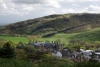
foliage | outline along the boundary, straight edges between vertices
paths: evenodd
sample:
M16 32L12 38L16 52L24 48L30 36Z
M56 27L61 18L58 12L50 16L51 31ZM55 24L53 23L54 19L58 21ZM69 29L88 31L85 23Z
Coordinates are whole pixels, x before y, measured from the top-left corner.
M94 49L94 45L90 43L87 43L85 46L86 50L91 49L93 50Z
M32 62L28 61L29 62L25 61L16 59L8 59L0 58L0 67L35 67L35 66Z
M58 39L53 42L55 43L59 43L60 45L61 41L62 40Z
M96 41L94 46L97 48L99 48L100 46L100 42Z
M0 48L2 48L4 43L7 41L3 39L0 39Z
M66 65L70 67L73 66L74 62L73 64L73 61L70 60L65 58L57 58L53 56L46 54L45 54L42 59L42 63L46 64L50 64L50 67L51 67L51 65L59 67L60 66L64 66L62 65L66 66Z
M34 41L39 41L39 36L35 35L32 35L33 42Z
M40 62L42 63L35 64L29 61L25 61L16 59L1 59L0 57L0 67L99 67L100 65L100 63L96 62L73 62L71 63L69 62L67 63L62 62L66 60L67 59L65 59L59 63L59 60L57 64L46 63ZM70 63L69 65L68 63L69 63Z
M36 35L29 35L31 36L27 36L28 40L30 41L28 42L39 41L39 37Z
M41 35L41 34L43 35L47 33L51 33L52 31L52 33L61 31L66 33L81 32L89 30L93 29L91 28L99 27L100 25L99 20L100 22L100 14L93 14L89 13L91 14L87 13L81 13L79 14L71 14L55 15L51 15L44 17L33 19L31 19L23 21L18 22L4 26L0 27L0 33L3 34L7 35L7 34L11 35L11 36L15 34L19 34L21 35L26 34L30 35L35 34Z
M100 65L100 63L98 62L80 62L76 63L77 64L73 67L99 67Z
M100 34L100 28L96 28L90 31L81 33L74 36L75 38L85 41L92 41L90 42L100 41L100 36L99 38Z
M2 46L4 47L0 49L0 57L3 58L12 58L16 55L15 54L14 48L11 47L11 42L7 42Z
M38 50L33 47L35 46L28 45L27 46L23 46L25 47L23 48L27 56L27 59L32 59L32 60L36 59L40 59L41 58L43 54Z
M24 50L22 49L15 49L16 58L22 60L27 60L27 56Z
M86 43L84 42L89 42L96 43L96 41L99 42L100 40L99 36L100 34L99 35L100 32L97 31L100 31L100 28L96 28L91 30L90 31L78 33L72 33L68 34L62 33L56 34L53 36L44 38L40 37L36 38L39 39L41 41L48 41L46 40L50 41L54 41L58 39L60 39L62 43L65 43L66 45L70 42L68 41L74 40L78 40L79 43L83 45ZM28 43L29 41L27 37L20 37L6 36L0 36L1 39L9 40L10 41L15 42L15 47L16 45L16 43L20 42L20 41L24 43ZM33 41L32 36L30 36L31 41ZM4 41L0 41L1 42L2 42Z
M27 36L27 38L29 42L29 43L33 41L32 40L31 36Z

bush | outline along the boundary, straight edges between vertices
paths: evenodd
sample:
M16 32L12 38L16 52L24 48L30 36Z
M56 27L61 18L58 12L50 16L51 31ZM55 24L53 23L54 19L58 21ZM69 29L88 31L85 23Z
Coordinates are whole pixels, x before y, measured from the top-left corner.
M18 59L23 60L27 60L27 56L24 50L22 49L15 49L16 57Z
M0 57L3 58L13 58L15 56L15 52L13 47L12 49L10 42L6 42L3 46L4 47L0 49Z
M16 59L8 59L0 58L0 67L35 67L35 65L31 62L27 61L29 62L25 61Z
M36 59L40 59L42 57L43 53L41 52L38 51L40 50L35 49L34 46L30 45L26 45L28 46L24 46L24 48L23 48L27 56L27 59L32 59L32 60Z

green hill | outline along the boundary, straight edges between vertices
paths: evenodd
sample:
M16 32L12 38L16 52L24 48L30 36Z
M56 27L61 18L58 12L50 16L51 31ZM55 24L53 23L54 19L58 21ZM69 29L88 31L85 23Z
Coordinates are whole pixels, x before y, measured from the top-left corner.
M68 44L70 40L79 40L85 42L93 42L93 43L97 41L100 42L100 28L95 28L93 29L88 31L76 33L67 33L69 34L63 33L59 33L49 37L43 38L41 38L41 40L45 40L52 41L59 39L60 39L62 43L64 43Z
M100 28L96 28L90 31L84 32L83 32L73 36L73 37L70 38L72 38L75 37L74 38L82 40L88 42L88 41L91 42L100 41Z
M4 26L0 28L0 32L1 34L16 35L14 34L25 35L23 34L27 35L28 33L28 35L32 34L41 35L45 35L53 33L70 33L77 32L81 32L85 31L90 30L96 27L100 27L100 14L92 14L86 13L83 13L79 14L71 14L55 15L51 15L39 18L33 19L31 19L23 21L18 22Z
M68 34L62 33L58 33L52 36L43 38L41 37L39 37L39 40L42 41L51 41L51 42L56 40L60 40L62 44L63 43L68 44L68 43L70 40L74 40L75 39L80 40L84 42L92 42L99 41L100 43L100 28L95 28L89 31L77 33L72 33ZM0 36L0 38L10 41L15 42L17 43L21 41L21 42L26 43L28 43L28 38L26 37L19 37L5 36Z

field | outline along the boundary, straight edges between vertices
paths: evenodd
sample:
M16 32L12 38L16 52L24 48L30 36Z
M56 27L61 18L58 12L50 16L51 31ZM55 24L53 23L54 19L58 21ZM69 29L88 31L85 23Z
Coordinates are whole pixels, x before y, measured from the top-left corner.
M8 41L16 42L16 43L20 42L20 41L24 43L28 43L28 39L25 37L19 37L7 36L0 36L0 39L4 39Z
M71 36L76 34L68 34L60 33L62 34L57 34L53 36L45 38L41 38L40 36L39 40L42 41L54 41L58 39L61 39L59 40L63 43L68 43L68 41L69 41ZM24 43L28 43L28 38L26 37L18 37L6 36L0 36L0 39L4 39L8 41L16 42L16 43L20 42L20 41Z
M54 41L58 39L60 39L61 43L69 44L67 43L72 39L79 39L83 41L88 42L93 41L91 42L100 41L100 28L96 28L91 30L90 31L78 33L74 33L68 34L62 33L56 34L50 37L42 38L40 36L39 40L42 41ZM20 42L20 41L24 43L28 43L28 38L26 37L19 37L5 36L0 36L0 39L4 39L9 41L16 42L16 43Z
M43 38L39 37L39 41L50 41L51 42L56 40L60 40L61 43L63 43L67 44L69 41L69 40L73 39L71 37L79 33L67 34L61 33L59 34L55 34L54 36ZM0 36L0 39L4 39L8 41L16 42L16 43L20 42L20 41L24 43L28 43L29 41L27 37L19 37L5 36Z

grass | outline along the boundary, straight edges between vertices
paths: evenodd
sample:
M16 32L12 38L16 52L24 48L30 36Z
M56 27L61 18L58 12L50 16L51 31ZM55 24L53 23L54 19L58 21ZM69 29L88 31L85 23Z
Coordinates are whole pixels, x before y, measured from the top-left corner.
M20 42L20 41L24 43L28 43L28 39L25 37L20 37L8 36L0 36L0 39L4 39L9 41L16 42L16 43Z
M95 42L96 41L100 41L100 28L96 28L91 30L90 31L78 33L73 33L69 34L61 33L56 34L50 37L42 38L40 36L39 40L42 41L54 41L58 39L62 40L61 41L61 43L69 44L67 43L72 39L78 39L82 40L86 42L90 41ZM17 43L21 41L21 42L26 43L28 43L28 41L27 37L19 37L5 36L0 36L0 39L3 39L8 40L13 42L17 42Z
M20 60L16 59L8 59L0 58L0 67L100 67L100 62L74 62L74 63L70 65L66 63L62 63L62 62L58 64L42 63L44 62L42 62L40 63L35 65L35 64L29 61Z
M100 28L97 28L93 29L93 30L81 33L78 33L80 34L73 36L77 39L78 39L82 40L86 42L90 42L91 40L91 42L100 41Z
M41 38L40 36L39 40L42 41L54 41L58 39L62 40L61 41L61 43L63 43L67 44L69 41L71 36L76 35L76 33L72 34L68 34L60 33L61 34L57 34L53 36L45 38ZM28 41L27 37L18 37L6 36L0 36L0 39L4 39L9 41L16 42L16 43L20 42L20 41L24 43L28 43Z
M0 67L34 67L34 64L32 62L22 61L24 60L12 59L4 59L0 58Z
M46 42L46 40L50 41L54 41L58 39L60 39L61 43L63 43L68 44L68 43L71 39L71 37L79 33L66 34L64 33L58 33L60 34L56 34L53 36L45 38L41 38L41 40L45 40Z

